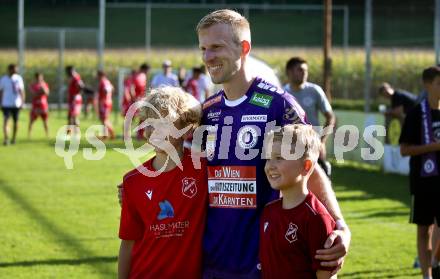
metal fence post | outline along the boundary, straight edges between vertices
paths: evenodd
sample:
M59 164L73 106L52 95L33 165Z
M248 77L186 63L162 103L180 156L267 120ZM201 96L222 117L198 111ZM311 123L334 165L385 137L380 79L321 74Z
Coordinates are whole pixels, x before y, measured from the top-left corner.
M371 60L372 38L372 0L365 0L365 57L365 85L364 89L365 105L365 112L370 112L370 99L371 77Z

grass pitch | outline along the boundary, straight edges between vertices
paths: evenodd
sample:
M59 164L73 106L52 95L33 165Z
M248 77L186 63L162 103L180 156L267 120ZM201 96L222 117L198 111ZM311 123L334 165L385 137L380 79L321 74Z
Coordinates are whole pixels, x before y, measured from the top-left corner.
M133 167L127 156L115 151L113 147L125 148L122 140L109 142L103 160L89 161L83 158L82 149L89 146L82 137L79 151L73 158L73 169L67 170L62 159L55 154L54 139L58 128L65 124L65 113L53 112L50 116L51 138L45 139L41 122L36 122L32 139L27 139L28 110L21 114L21 125L17 144L8 147L0 146L0 278L115 278L119 243L117 236L120 210L117 199L116 185L121 181L122 175ZM408 224L409 200L406 177L382 174L378 169L359 164L334 165L333 182L339 201L352 232L352 245L340 278L418 278L420 270L411 268L416 253L415 244L415 226ZM98 120L82 120L82 127L87 128ZM120 118L115 129L121 133L122 122Z

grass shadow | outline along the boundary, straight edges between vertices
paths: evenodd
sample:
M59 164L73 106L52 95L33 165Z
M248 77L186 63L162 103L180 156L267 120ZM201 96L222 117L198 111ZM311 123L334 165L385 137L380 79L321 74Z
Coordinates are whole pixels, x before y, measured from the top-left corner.
M335 192L342 192L347 190L354 191L352 190L365 192L364 196L342 197L338 197L338 201L364 201L372 199L390 199L398 201L404 204L408 207L410 206L410 197L408 185L408 177L400 175L383 173L377 169L361 168L347 164L342 165L334 164L333 167L332 181L335 186Z
M79 265L84 264L107 263L114 263L117 261L117 257L115 256L113 257L94 257L78 259L56 259L44 260L26 261L22 261L7 263L0 263L0 268L15 267L26 267L40 265Z
M84 259L78 259L78 261L86 261L83 263L93 263L97 261L104 261L109 258L96 255L84 245L82 244L80 240L75 238L60 228L35 207L13 187L9 185L0 179L0 190L11 200L21 208L30 219L36 220L52 239L53 239L61 246L74 252L78 255L86 255L91 256L87 259L95 259L95 261L87 261ZM114 274L114 268L102 265L93 265L93 268L99 273L103 275ZM13 266L13 264L0 263L0 267L4 267ZM21 262L25 265L26 262ZM113 257L109 257L113 260Z

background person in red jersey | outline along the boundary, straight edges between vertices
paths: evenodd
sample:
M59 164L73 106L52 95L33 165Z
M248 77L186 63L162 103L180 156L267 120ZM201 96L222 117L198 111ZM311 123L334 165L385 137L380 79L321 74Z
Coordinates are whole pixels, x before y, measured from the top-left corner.
M148 74L150 69L150 65L146 63L145 63L140 66L139 71L135 74L133 82L134 86L135 98L132 103L133 103L145 97L146 91L148 87ZM137 135L137 139L139 140L143 140L144 138L144 129L139 129Z
M189 93L195 97L198 101L203 102L206 98L207 97L201 95L205 93L200 90L199 83L199 81L201 73L201 69L195 66L192 70L192 75L188 81L187 82L185 87L185 91Z
M48 103L47 99L50 91L47 83L45 82L43 74L38 71L35 75L35 80L29 87L30 92L32 96L32 107L30 113L30 120L29 124L28 133L30 139L31 135L32 126L36 119L40 116L43 121L45 133L47 138L49 136L48 127Z
M109 135L110 139L114 139L115 136L112 124L109 118L111 114L112 108L112 96L114 89L114 87L110 81L106 76L105 72L101 70L97 70L98 86L98 102L99 118L101 122L104 126L104 138L107 138L107 135Z
M126 117L125 116L134 99L135 99L134 82L135 74L136 76L136 71L132 70L130 75L127 76L124 80L124 86L122 100L122 106L121 110L122 116Z
M68 105L68 125L74 125L75 127L73 133L77 133L79 130L79 116L81 112L82 105L82 101L81 90L85 87L84 83L81 78L81 77L76 71L72 65L66 66L66 74L69 79L68 82L68 95L67 99ZM71 133L70 128L67 132L68 134Z

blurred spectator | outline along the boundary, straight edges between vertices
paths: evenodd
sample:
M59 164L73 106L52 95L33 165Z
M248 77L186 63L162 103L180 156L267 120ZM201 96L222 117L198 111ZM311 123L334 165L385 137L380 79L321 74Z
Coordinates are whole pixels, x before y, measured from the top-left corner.
M206 97L207 99L213 93L214 85L212 82L211 77L210 77L205 65L204 64L200 66L201 74L199 80L199 87Z
M201 73L201 69L195 66L192 70L192 75L190 79L186 82L185 90L192 95L199 101L202 103L206 98L203 91L203 93L202 93L199 86L199 81Z
M151 86L152 88L156 88L162 86L179 86L178 77L173 73L172 72L172 64L170 60L165 60L162 65L163 71L162 73L159 73L154 76L152 80Z
M106 139L108 134L111 140L115 138L114 131L110 120L110 116L112 109L112 96L114 89L113 85L110 81L106 76L105 72L99 69L97 72L98 86L98 90L97 95L98 102L99 118L101 122L104 127L104 134L103 138Z
M79 74L72 65L66 66L66 74L69 79L68 84L68 96L67 100L68 104L68 125L75 125L74 132L75 133L79 131L79 120L78 118L81 111L82 103L82 99L81 92L85 87L80 75ZM70 127L67 131L68 134L71 133Z
M391 108L384 112L385 116L388 116L394 118L398 118L402 123L405 116L417 103L417 96L409 92L399 89L395 89L388 83L384 82L379 89L379 94L384 97L391 100Z
M150 69L150 65L146 63L145 63L140 66L139 71L135 74L134 79L134 86L135 98L136 99L132 100L131 104L142 99L144 97L145 97L148 86L148 74ZM137 139L139 140L143 140L144 138L144 129L139 129L137 133ZM139 120L139 125L141 122L141 120Z
M318 112L319 111L324 115L325 119L324 129L328 128L333 129L335 122L335 117L330 104L322 88L318 85L307 81L308 75L308 66L305 59L298 57L292 57L286 64L286 73L288 80L288 84L285 85L284 89L293 95L305 111L308 120L313 126L318 127L320 126ZM328 161L326 161L326 148L325 143L330 131L324 131L321 136L321 147L318 162L327 174L329 177L331 172L331 167Z
M145 96L148 85L148 74L150 69L150 65L146 63L143 63L139 68L138 72L134 75L134 79L133 81L135 96L135 100L132 100L132 102L139 100Z
M183 89L186 85L185 80L186 82L186 77L187 71L186 73L186 68L182 67L179 67L178 72L178 76L177 74L178 78L179 86L181 86Z
M28 135L30 139L32 126L36 119L40 116L43 120L46 137L48 137L48 103L47 99L50 91L47 83L45 82L43 74L38 71L35 75L35 81L29 86L29 90L32 96L32 107L30 113L30 120L28 130Z
M123 85L122 106L121 111L123 116L125 117L126 113L127 113L129 108L135 99L134 79L135 79L136 74L136 70L131 70L131 73L124 80Z
M4 138L3 145L15 144L16 140L16 136L18 128L18 123L19 111L22 107L24 103L25 98L25 94L24 83L22 77L18 73L18 67L14 64L9 64L7 68L8 74L3 76L0 80L0 92L1 108L3 112L3 128ZM13 140L9 141L9 136L8 121L11 116L13 120L13 130L12 139Z

